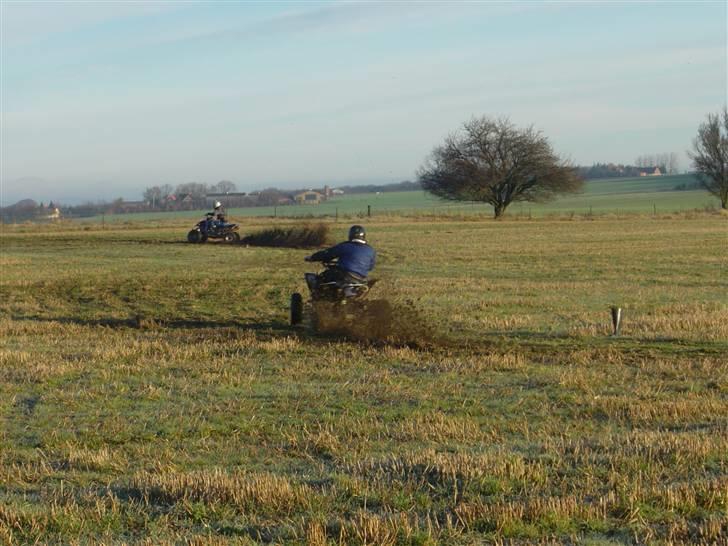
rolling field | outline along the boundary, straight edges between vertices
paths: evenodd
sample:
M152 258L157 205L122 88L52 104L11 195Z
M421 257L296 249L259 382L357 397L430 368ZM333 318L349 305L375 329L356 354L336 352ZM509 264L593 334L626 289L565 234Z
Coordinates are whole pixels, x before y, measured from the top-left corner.
M375 216L365 223L379 255L377 297L390 299L396 311L417 309L421 338L407 343L360 343L287 327L289 293L304 289L305 250L185 244L188 218L170 218L155 229L145 224L116 225L3 226L0 246L0 543L126 544L504 544L560 543L599 544L726 544L728 535L728 220L722 213L489 220L481 217ZM625 308L622 336L610 337L609 305ZM292 224L282 219L249 218L243 231ZM335 240L344 237L348 223L330 223Z
M514 203L506 211L507 216L518 216L547 217L551 215L599 215L633 213L663 214L698 209L719 208L719 200L702 190L674 191L675 186L695 184L694 177L687 175L677 175L651 178L613 179L586 181L583 194L563 196L552 202L542 204ZM478 203L461 203L442 201L422 191L408 191L342 195L319 205L266 207L230 208L227 213L233 221L251 217L304 217L339 216L343 218L364 217L370 205L373 215L402 215L421 216L425 214L437 216L492 215L492 206ZM105 216L103 220L108 223L154 221L186 218L191 224L203 215L202 211L180 211L176 212L158 212L112 215ZM82 222L99 223L103 219L99 217L81 219Z

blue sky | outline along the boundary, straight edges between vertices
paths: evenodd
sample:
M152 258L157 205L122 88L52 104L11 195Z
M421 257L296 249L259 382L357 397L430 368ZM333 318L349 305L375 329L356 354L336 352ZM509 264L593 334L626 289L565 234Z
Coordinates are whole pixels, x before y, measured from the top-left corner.
M641 154L679 152L683 168L690 166L684 154L705 115L723 108L728 91L726 2L158 2L2 2L2 184L0 197L5 205L25 197L68 202L126 197L134 200L148 185L233 180L241 190L410 180L435 145L473 115L509 116L518 125L535 125L549 137L556 150L581 165L608 161L630 163Z

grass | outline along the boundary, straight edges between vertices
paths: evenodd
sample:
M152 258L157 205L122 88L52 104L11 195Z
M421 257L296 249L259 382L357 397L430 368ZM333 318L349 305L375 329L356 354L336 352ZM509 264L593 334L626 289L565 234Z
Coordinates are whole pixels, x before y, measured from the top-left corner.
M5 227L0 240L0 543L214 544L239 543L469 544L480 543L723 543L728 535L728 362L726 216L693 212L673 215L520 219L376 217L365 225L379 254L377 294L394 302L410 299L438 335L428 347L355 343L287 328L287 302L291 292L303 290L304 250L183 243L186 223L181 219L152 228L145 224L86 229L79 225ZM610 304L625 307L622 337L609 337ZM282 220L250 219L251 231L296 227ZM349 224L329 223L335 238L344 238Z

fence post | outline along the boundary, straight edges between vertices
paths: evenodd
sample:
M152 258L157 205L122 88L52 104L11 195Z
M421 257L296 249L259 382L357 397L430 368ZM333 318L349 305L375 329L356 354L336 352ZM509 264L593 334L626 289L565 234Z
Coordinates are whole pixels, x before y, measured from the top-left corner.
M278 217L277 216L277 206L274 206L274 218Z
M610 308L612 321L613 331L612 335L617 337L620 333L621 324L622 316L622 309L617 306L611 306Z
M656 205L657 204L653 203L653 216L656 216Z
M338 207L336 207L335 210L335 219L337 223L338 221Z
M106 214L102 213L102 230L106 229L105 228L105 215Z
M370 217L371 217L371 205L368 205L367 208L367 216Z

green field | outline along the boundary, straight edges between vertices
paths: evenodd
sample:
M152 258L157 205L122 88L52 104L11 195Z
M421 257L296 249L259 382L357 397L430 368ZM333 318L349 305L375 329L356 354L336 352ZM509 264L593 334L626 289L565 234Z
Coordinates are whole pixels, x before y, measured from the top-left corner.
M387 298L405 321L416 320L422 339L360 343L287 326L289 293L302 289L308 251L183 243L188 219L114 226L73 224L4 226L0 241L0 543L15 544L548 544L726 544L728 527L728 216L712 212L662 214L655 215L510 218L496 222L484 216L376 215L365 223L380 255L372 297ZM610 337L609 305L624 307L623 335ZM617 202L595 182L579 203ZM245 230L290 225L291 220L250 218ZM343 237L350 222L328 220L335 240ZM707 199L703 193L678 192L669 199ZM353 195L347 201L353 213L367 200ZM418 193L381 196L402 204Z
M583 194L562 197L552 202L543 204L513 203L507 211L507 215L541 217L552 215L595 215L633 213L652 213L665 214L696 209L717 208L720 202L703 190L674 191L675 186L693 184L696 180L690 175L586 181ZM366 217L369 205L373 215L406 214L419 216L424 213L441 216L492 215L492 206L476 203L454 203L441 200L421 191L357 194L339 196L319 205L266 207L232 208L228 212L232 220L250 217L336 217ZM191 222L202 216L200 211L173 212L108 215L103 218L105 223L152 221L174 218L187 218ZM86 222L101 222L101 216L80 220Z

